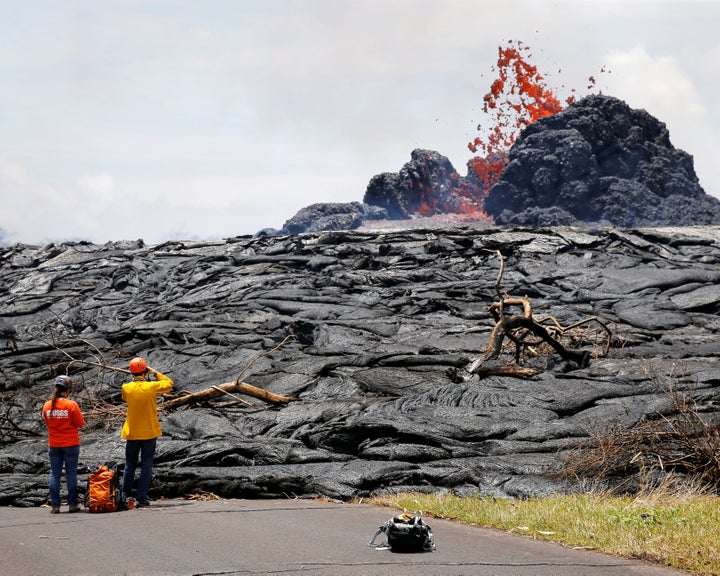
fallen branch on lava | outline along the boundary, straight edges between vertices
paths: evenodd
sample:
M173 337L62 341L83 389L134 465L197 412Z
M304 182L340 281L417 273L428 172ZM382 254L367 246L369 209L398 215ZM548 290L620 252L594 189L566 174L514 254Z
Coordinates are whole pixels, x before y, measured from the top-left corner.
M266 390L241 381L236 381L209 387L200 391L186 394L176 398L166 401L159 405L159 408L163 410L169 410L192 404L202 404L225 395L235 398L235 403L239 403L250 405L248 402L234 396L234 393L244 394L264 401L271 404L285 404L295 399L294 398L272 393Z
M50 336L35 336L39 340L63 356L63 361L52 366L52 373L69 374L73 367L83 366L91 369L93 373L73 375L73 379L78 383L76 395L85 413L88 426L106 428L114 426L125 414L125 406L115 403L116 398L103 398L86 383L93 380L102 381L102 373L109 371L130 375L130 370L114 366L100 347L74 334L62 320L56 316L62 328L61 334L47 325L42 332ZM203 404L222 396L229 396L233 398L232 404L252 405L235 394L242 394L259 399L270 404L285 404L295 399L280 395L242 381L242 377L259 358L268 355L282 347L286 342L296 338L291 334L271 350L258 355L243 368L236 381L213 385L197 392L166 396L167 400L157 405L160 410L170 410L187 405ZM0 415L0 432L4 435L6 429L16 432L23 431L6 415ZM74 350L79 345L82 352Z
M534 318L531 301L527 296L514 297L500 291L500 285L504 271L504 261L500 250L494 250L500 261L500 268L494 288L498 298L487 307L496 322L491 332L489 341L483 357L474 361L469 368L469 372L483 375L500 374L497 367L484 366L486 362L497 360L505 349L506 338L514 347L514 357L515 365L504 367L503 374L526 377L538 372L528 368L521 368L524 358L537 356L543 353L557 353L564 361L572 363L580 368L588 366L593 355L592 349L596 350L595 357L607 356L612 338L612 333L607 325L597 317L590 317L564 327L553 316L547 316L541 319ZM508 309L521 307L521 313L509 314Z
M276 346L272 349L257 356L244 367L235 381L213 386L194 393L189 393L166 401L158 406L163 410L169 410L191 404L201 404L220 397L226 394L236 400L230 404L241 403L247 405L252 405L233 394L238 393L244 394L264 401L271 404L286 404L296 399L287 396L276 394L244 382L241 380L243 376L258 359L268 355L284 346L287 341L294 340L295 336L291 334L285 338Z

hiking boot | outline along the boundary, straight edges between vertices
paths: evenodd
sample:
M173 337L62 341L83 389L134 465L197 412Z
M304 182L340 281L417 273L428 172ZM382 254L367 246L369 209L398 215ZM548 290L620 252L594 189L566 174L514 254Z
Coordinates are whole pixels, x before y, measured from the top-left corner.
M139 508L150 507L150 502L148 501L135 501L135 508Z
M52 509L51 507L51 513L54 514L58 514L60 513L60 509L58 508L53 507Z
M69 513L74 513L81 512L81 507L77 505L73 506L70 506L69 509Z

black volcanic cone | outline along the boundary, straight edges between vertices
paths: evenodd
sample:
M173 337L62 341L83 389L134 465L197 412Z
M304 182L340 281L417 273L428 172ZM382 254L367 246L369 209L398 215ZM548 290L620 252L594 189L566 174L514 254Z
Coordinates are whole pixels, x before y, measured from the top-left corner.
M492 187L485 201L485 210L494 216L496 224L538 226L595 223L623 226L703 225L720 223L720 200L706 194L695 173L692 156L672 146L666 125L643 110L631 109L625 102L613 97L594 94L569 106L561 113L541 119L526 128L509 152L509 160L497 184Z

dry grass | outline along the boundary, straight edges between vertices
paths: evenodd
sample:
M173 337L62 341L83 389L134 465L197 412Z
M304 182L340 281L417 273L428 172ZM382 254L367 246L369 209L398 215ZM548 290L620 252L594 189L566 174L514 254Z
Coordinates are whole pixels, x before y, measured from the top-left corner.
M699 576L720 575L720 552L718 548L718 536L720 532L720 500L717 496L700 494L692 495L668 493L659 490L642 496L615 496L605 493L561 495L523 500L496 499L492 497L459 497L450 495L407 494L373 498L370 503L433 517L451 519L486 527L491 527L569 546L592 549L622 557L646 560L684 570Z
M633 492L632 484L637 477L643 477L646 484L653 475L664 481L668 474L680 474L705 486L715 487L720 486L720 419L715 407L715 392L709 391L679 390L672 385L662 386L656 381L657 388L668 396L669 404L666 413L649 415L632 428L610 427L592 434L584 444L560 457L562 464L556 475L561 479L578 480L588 480L595 484L616 485L619 492L627 487Z
M655 385L669 397L667 411L647 417L631 429L609 427L591 436L586 444L567 454L558 476L589 487L581 493L523 500L497 499L490 497L459 497L451 495L408 494L374 498L372 503L433 517L452 519L555 542L568 546L592 549L622 557L646 560L680 569L699 576L720 575L720 496L720 424L715 407L717 400L714 390L679 390L674 384L661 386L658 378Z

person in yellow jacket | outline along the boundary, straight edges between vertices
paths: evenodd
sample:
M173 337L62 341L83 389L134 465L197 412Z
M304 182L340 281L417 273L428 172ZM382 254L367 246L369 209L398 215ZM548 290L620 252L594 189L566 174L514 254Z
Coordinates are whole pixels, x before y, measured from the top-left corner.
M152 478L152 472L157 439L162 434L157 411L157 396L170 392L174 383L169 377L148 366L143 358L136 357L131 360L129 366L134 381L122 385L122 398L127 404L126 419L122 428L121 437L126 440L125 463L122 490L127 499L131 498L137 464L140 463L140 472L135 493L135 507L150 506L148 493ZM151 381L150 375L155 376Z

